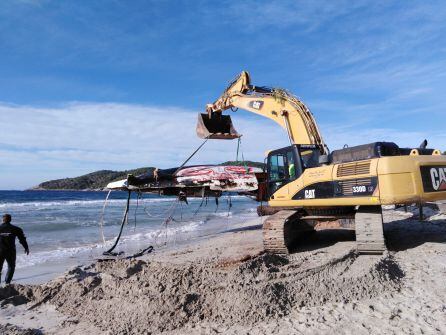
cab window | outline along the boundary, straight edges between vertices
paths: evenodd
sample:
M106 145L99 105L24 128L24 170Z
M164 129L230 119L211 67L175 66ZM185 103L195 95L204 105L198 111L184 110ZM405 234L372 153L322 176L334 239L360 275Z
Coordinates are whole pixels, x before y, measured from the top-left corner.
M281 154L277 154L279 155L275 155L271 156L270 161L270 172L269 179L272 180L282 180L287 179L287 176L285 172L285 156Z
M302 149L300 150L300 154L302 162L302 165L303 169L315 167L319 167L319 160L320 152L318 148L313 148L315 149Z
M288 171L289 179L292 180L296 179L296 168L297 168L295 163L294 156L292 151L288 151L287 154L287 159Z

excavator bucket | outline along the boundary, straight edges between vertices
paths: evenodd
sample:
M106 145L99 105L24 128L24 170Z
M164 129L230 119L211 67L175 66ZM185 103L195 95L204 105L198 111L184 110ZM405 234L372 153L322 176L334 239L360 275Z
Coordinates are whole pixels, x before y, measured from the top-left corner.
M231 118L229 115L223 115L220 113L212 113L210 117L207 113L199 113L198 118L197 126L196 130L198 137L206 139L232 139L239 138L241 135L237 133L237 132L233 126Z

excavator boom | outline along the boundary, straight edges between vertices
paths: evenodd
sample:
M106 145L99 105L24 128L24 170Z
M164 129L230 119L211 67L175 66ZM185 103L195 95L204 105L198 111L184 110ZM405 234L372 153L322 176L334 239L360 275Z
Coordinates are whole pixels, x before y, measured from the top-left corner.
M273 120L286 130L291 144L312 144L317 145L320 149L322 154L328 154L328 150L323 140L314 118L308 107L296 97L287 91L282 89L255 86L251 84L249 74L244 71L233 81L232 81L220 97L213 103L206 106L206 114L199 114L199 120L197 126L197 133L199 137L204 138L231 139L240 137L233 126L229 115L221 115L228 109L241 109L258 114Z

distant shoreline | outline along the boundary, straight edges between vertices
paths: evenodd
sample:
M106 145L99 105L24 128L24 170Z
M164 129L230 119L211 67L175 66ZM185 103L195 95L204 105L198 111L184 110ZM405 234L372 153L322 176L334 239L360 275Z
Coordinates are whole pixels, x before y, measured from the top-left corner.
M135 176L153 173L154 167L143 167L135 169L122 171L105 170L101 170L77 177L52 180L43 182L36 186L26 189L32 191L55 190L68 191L106 191L106 187L108 183L128 178L126 177L131 174ZM250 161L229 161L219 164L220 165L240 166L245 164L250 166L263 168L265 163Z
M8 189L0 190L0 192L40 192L44 191L53 192L53 191L58 192L65 192L63 191L70 192L108 192L108 190L106 189L44 189L31 188L27 189Z
M29 188L31 189L20 190L23 191L61 191L59 192L67 191L86 192L106 192L109 190L105 189L54 189L36 188ZM17 191L21 191L19 190L14 190Z

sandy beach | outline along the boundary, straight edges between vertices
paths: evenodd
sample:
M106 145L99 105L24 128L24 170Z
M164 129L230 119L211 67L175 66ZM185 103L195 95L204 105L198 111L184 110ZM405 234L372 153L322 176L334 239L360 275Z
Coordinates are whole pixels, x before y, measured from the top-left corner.
M75 268L42 285L13 285L0 289L0 330L5 334L196 334L298 334L302 333L385 334L446 334L446 216L431 210L426 211L429 217L422 221L413 213L400 210L386 210L384 214L386 235L389 251L382 256L358 256L355 251L354 230L338 227L322 230L304 238L294 252L287 256L263 254L262 247L261 219L250 220L233 229L173 250L157 251L141 258L129 260L101 260L89 265Z

